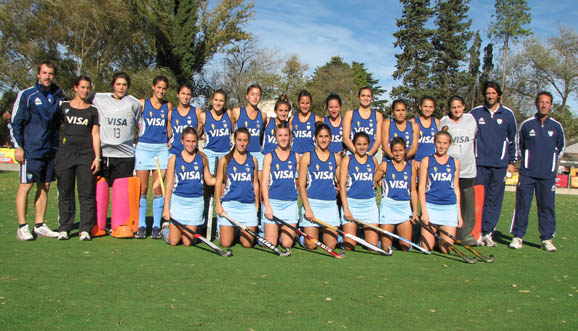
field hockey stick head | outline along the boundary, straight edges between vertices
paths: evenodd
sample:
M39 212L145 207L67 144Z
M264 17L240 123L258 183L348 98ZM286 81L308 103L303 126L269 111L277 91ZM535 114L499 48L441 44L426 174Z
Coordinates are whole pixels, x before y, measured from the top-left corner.
M220 256L227 257L233 256L233 251L229 248L225 250L221 250L219 253Z
M282 257L290 256L291 254L291 247L290 249L289 247L285 249L285 252L284 252L280 250L279 251L279 256L284 256Z

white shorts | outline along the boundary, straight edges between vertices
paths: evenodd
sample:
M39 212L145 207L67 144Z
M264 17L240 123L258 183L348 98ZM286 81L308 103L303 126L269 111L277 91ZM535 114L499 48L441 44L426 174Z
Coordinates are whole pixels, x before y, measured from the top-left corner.
M429 203L426 202L426 206L429 217L429 222L433 224L444 226L450 226L457 227L458 223L458 211L457 204L449 205L441 205Z
M324 222L336 227L341 225L341 221L337 204L335 200L328 200L308 199L310 206L315 217L319 219ZM301 211L300 226L305 227L322 227L318 224L310 221L305 218L305 208L302 206Z
M213 176L217 172L215 171L219 160L226 155L230 151L222 152L215 152L211 150L207 149L202 150L202 151L207 157L209 170Z
M400 201L385 197L386 198L382 198L380 205L380 215L379 224L393 224L395 225L403 223L407 221L411 218L412 214L411 205L410 201Z
M373 224L377 224L379 219L379 212L375 198L363 199L347 198L350 211L354 217L364 222ZM351 221L345 220L343 208L342 210L342 225Z
M183 197L173 194L172 193L170 204L170 214L172 218L178 221L184 225L198 226L204 223L203 215L204 201L203 196L192 198Z
M256 227L258 224L258 220L256 207L255 203L243 203L236 201L222 201L222 206L225 212L229 216L236 221L249 227ZM217 215L218 226L235 226L234 224L225 218Z
M158 157L159 163L161 169L166 170L168 163L169 153L167 144L155 144L139 142L136 147L135 152L135 170L157 170L156 166L155 157Z
M299 219L298 201L289 201L273 199L269 200L274 216L290 224L297 224ZM262 222L266 224L280 224L276 222L265 217L264 206L262 206Z

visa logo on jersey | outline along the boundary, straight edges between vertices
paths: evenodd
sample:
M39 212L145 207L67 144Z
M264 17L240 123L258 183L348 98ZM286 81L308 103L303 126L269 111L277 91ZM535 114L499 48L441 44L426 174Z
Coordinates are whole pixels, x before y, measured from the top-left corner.
M147 125L150 126L165 126L165 120L160 118L146 118Z
M408 183L407 181L397 180L392 180L388 181L389 188L390 187L394 189L403 189L407 190L408 188Z
M191 171L179 173L179 178L181 181L190 180L201 180L200 172L192 170Z
M374 128L362 127L356 127L352 135L358 132L364 132L370 136L370 137L374 135Z
M236 182L246 181L250 182L252 181L252 177L251 173L241 172L236 172L229 175L232 181L238 181Z
M470 138L467 136L456 136L452 139L452 143L466 143L470 141Z
M173 126L173 129L174 133L181 134L183 132L184 128L188 127L188 125L176 125L178 126Z
M128 126L127 121L125 118L107 118L107 124L110 126Z
M276 140L275 136L272 136L270 135L266 137L266 142L270 144L275 144L277 143Z
M439 172L431 174L431 177L433 181L452 181L452 174L450 171L449 173L445 172Z
M319 171L311 173L314 180L333 180L333 173L329 171Z
M209 135L213 137L217 137L228 136L229 134L229 130L225 128L218 128L220 129L215 129L209 130Z
M373 175L374 174L365 172L366 173L356 173L352 174L354 180L357 181L373 181Z
M419 143L423 143L432 144L434 143L434 137L432 136L420 136L419 141Z
M273 178L276 179L294 179L294 172L289 170L281 170L277 171L274 171L273 174Z
M260 136L260 129L256 128L247 128L251 136L255 137L256 136Z
M312 133L313 132L304 130L294 131L294 136L297 138L312 138Z
M337 135L332 135L331 140L333 142L341 143L343 141L342 136L342 132L340 131L341 132Z
M75 116L67 116L66 119L69 124L79 125L88 126L88 119Z

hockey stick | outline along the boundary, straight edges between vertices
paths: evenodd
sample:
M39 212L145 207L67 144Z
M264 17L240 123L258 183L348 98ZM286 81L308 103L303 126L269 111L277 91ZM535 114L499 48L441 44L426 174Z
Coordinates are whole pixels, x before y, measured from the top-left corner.
M316 245L326 251L334 257L337 258L341 258L345 257L345 252L340 253L342 254L337 253L327 246L322 242L321 241L316 239L302 231L297 227L295 227L284 221L280 219L275 216L273 216L273 220L286 226L296 232L300 235L304 237L308 240L313 242Z
M208 239L212 241L213 223L213 208L214 186L213 188L213 195L210 196L209 201L207 215L207 225L206 234ZM216 177L218 166L218 157L215 157L215 160L214 173Z
M185 235L190 235L200 240L206 244L214 250L218 255L226 257L234 255L231 249L227 249L226 251L220 248L216 245L201 235L189 228L188 228L181 223L172 218L171 217L170 222L177 226L181 231L185 230L188 234ZM193 239L191 238L189 237L189 239Z
M426 254L431 254L431 252L420 246L402 237L378 227L377 227L373 225L362 221L358 219L354 218L353 220L358 223L362 225L366 226L374 230L381 232L386 235L397 239L403 241L421 251Z
M287 248L285 252L283 252L280 250L274 245L265 239L249 229L248 227L239 222L235 220L226 213L223 213L223 217L225 217L230 222L256 238L262 245L267 247L272 250L277 254L280 256L289 256L291 253L291 249Z
M448 249L452 250L465 262L471 264L475 264L478 260L474 258L471 258L467 256L463 253L456 247L452 244L447 241L438 234L429 226L422 222L421 219L416 219L416 223L418 224L429 232L440 241L440 244L444 244Z
M156 165L156 169L158 173L158 178L160 181L162 193L163 196L165 196L165 187L163 178L161 168L160 170L159 158L155 156L154 158L155 160Z
M463 247L471 252L482 261L487 263L491 263L493 262L495 258L493 254L492 254L488 257L485 256L469 245L465 244L460 240L443 229L439 226L437 225L433 225L436 229L449 237L453 240L458 244L463 246Z
M349 238L370 249L380 253L387 256L391 256L393 254L393 250L386 251L356 236L343 231L336 227L322 221L316 218L312 220L314 221L314 222L326 227L334 230L341 234L345 237Z

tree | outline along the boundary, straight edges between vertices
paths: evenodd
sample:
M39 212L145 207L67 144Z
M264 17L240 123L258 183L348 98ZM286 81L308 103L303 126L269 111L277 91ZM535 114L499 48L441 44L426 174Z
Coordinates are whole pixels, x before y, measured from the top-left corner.
M395 55L397 60L396 69L393 74L393 78L397 80L402 79L402 85L394 87L391 92L392 98L401 98L405 99L409 102L410 108L416 109L420 99L424 94L428 94L428 90L431 60L433 55L433 48L430 42L432 34L432 30L426 27L426 24L433 14L430 4L430 0L400 0L403 6L402 17L396 20L396 24L399 30L394 33L395 41L394 46L401 49L402 53Z
M504 94L506 89L507 57L510 44L522 38L530 35L531 31L523 27L531 22L531 13L526 0L496 0L495 5L496 12L491 16L496 20L489 26L488 37L500 42L502 46L503 56L502 81L501 86Z
M493 60L493 44L489 43L484 49L484 55L483 59L482 72L480 76L478 85L480 89L484 86L486 82L490 80L491 75L494 69ZM474 107L478 105L483 103L485 98L484 91L478 90L478 94L474 103L472 103L471 107Z
M469 90L468 96L466 98L468 106L472 107L476 105L479 86L478 83L478 79L480 75L480 58L481 38L479 32L480 31L476 31L471 47L469 49L469 59L470 59L468 72Z
M387 91L379 85L379 81L372 76L374 75L366 70L365 65L366 64L353 61L351 65L351 69L354 76L354 83L358 88L358 89L364 86L368 86L372 88L373 94L373 100L372 104L373 108L385 113L387 101L379 98Z
M433 84L432 89L438 102L438 108L444 114L445 102L451 95L458 94L463 88L464 83L467 79L466 73L461 70L466 60L467 44L473 35L470 30L471 20L467 18L468 7L469 0L437 0L435 6L436 17L435 24L437 28L433 32L432 39L432 43L434 50L431 81Z
M309 67L307 64L301 62L298 56L294 54L289 57L285 62L285 64L282 70L281 85L280 89L282 93L288 96L292 96L297 95L300 90L306 85L307 79L305 74Z

